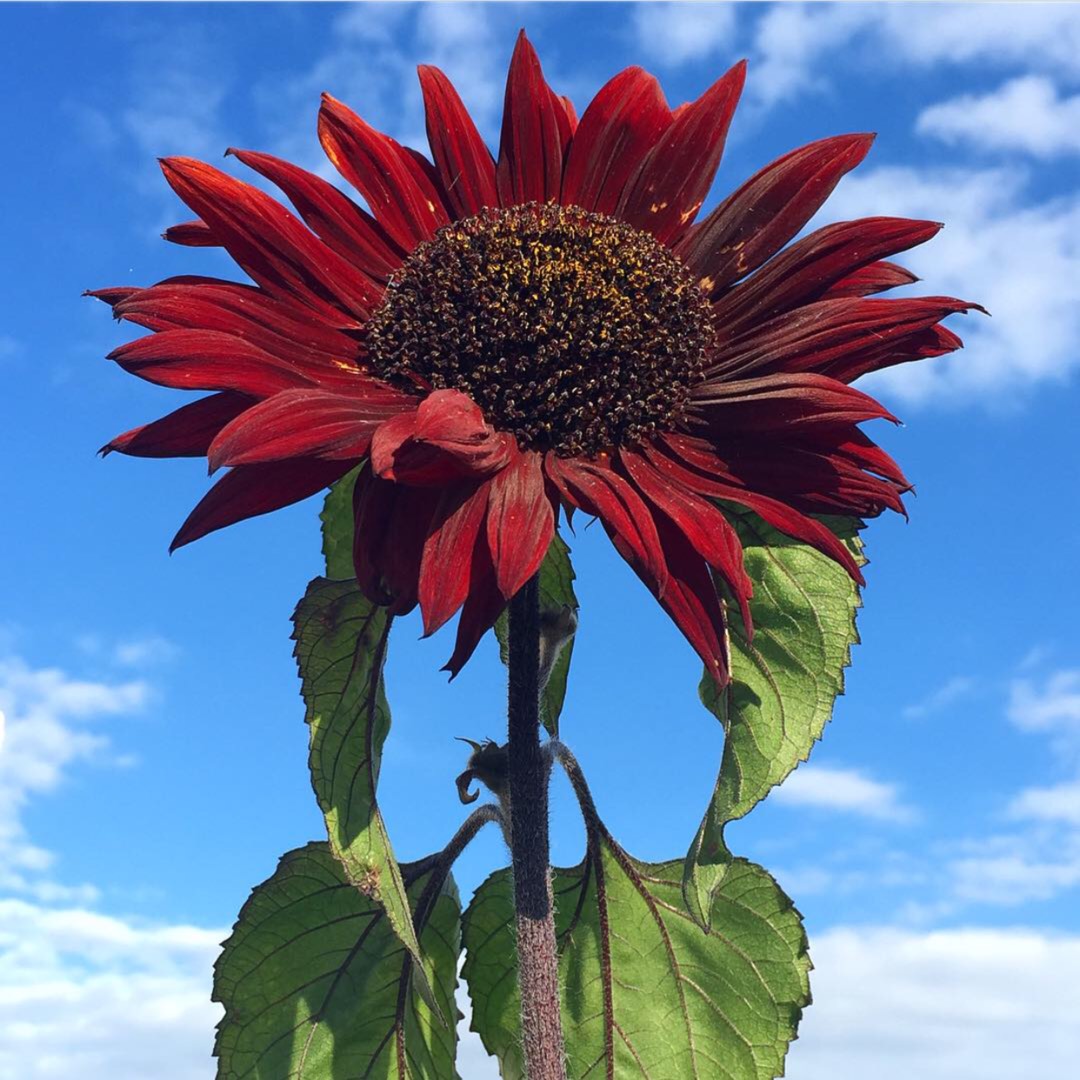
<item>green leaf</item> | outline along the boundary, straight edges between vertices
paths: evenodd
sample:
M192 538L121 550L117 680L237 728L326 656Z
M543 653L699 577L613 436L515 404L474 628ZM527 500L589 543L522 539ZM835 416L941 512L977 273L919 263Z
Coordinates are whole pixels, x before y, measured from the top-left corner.
M576 611L579 605L572 585L576 576L571 565L569 548L560 535L556 534L541 566L539 587L541 611L557 613L567 606ZM572 635L561 651L552 668L550 677L541 699L541 720L552 738L559 734L559 721L565 698L574 640ZM505 611L497 621L495 629L499 642L502 661L506 664L508 656L508 618Z
M799 914L769 875L757 865L735 859L711 903L712 933L704 933L685 908L681 892L681 861L647 865L630 857L605 831L577 868L553 872L562 1008L570 1080L643 1077L665 1080L767 1080L782 1075L784 1057L809 997L807 943ZM514 934L513 889L509 869L493 874L476 893L464 916L465 964L463 968L473 1006L472 1029L479 1033L488 1051L498 1057L504 1080L523 1080Z
M339 580L354 578L353 553L354 520L352 503L353 492L358 474L363 466L359 466L334 484L325 498L320 518L322 525L322 547L326 565L326 577Z
M835 698L844 691L844 669L850 661L850 647L859 641L854 620L861 602L857 586L843 568L825 555L771 528L755 515L730 507L725 507L743 542L746 569L755 587L750 607L755 630L749 643L736 606L729 603L732 681L721 693L706 673L699 688L703 702L722 722L726 734L723 755L714 795L685 861L684 890L689 909L704 928L709 923L710 898L723 879L732 858L722 835L728 822L744 816L807 757L831 716ZM838 534L861 564L865 562L858 533L863 524L852 519L830 518L823 521Z
M317 577L310 585L294 616L295 649L310 730L310 768L313 787L327 826L330 850L341 861L348 879L384 906L390 924L417 962L420 954L402 878L375 795L383 745L391 723L382 677L392 619L384 608L367 601L353 580L333 581ZM420 990L433 1002L420 974Z
M376 1080L446 1080L455 1076L456 1030L441 1023L415 991L411 977L413 961L387 920L386 909L352 885L325 843L313 843L283 856L273 876L253 890L215 967L213 999L226 1007L215 1045L219 1080L338 1080L366 1077ZM428 977L444 1016L455 1016L456 969L460 943L458 895L449 878L437 893L420 928ZM431 870L412 881L409 892L415 904L431 880Z

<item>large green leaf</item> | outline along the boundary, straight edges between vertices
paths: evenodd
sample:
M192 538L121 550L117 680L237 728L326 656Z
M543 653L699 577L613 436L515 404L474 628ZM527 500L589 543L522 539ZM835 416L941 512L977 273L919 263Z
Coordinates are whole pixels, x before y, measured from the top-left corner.
M570 559L569 547L559 534L555 534L541 568L539 587L541 611L556 613L567 607L577 612L578 602L573 587L575 576ZM541 699L541 719L551 737L558 737L559 721L565 698L574 639L571 635L557 657ZM500 645L501 658L506 664L508 656L508 620L505 611L497 621L495 629Z
M579 867L554 872L563 1024L570 1080L622 1080L634 1076L667 1080L767 1080L783 1074L783 1059L809 995L806 941L799 913L764 869L743 860L734 860L711 904L712 933L704 933L685 909L681 892L681 861L647 864L634 860L604 831ZM498 1058L504 1080L523 1080L514 940L513 887L508 869L493 874L475 895L464 917L465 964L463 968L473 1006L472 1028Z
M353 557L354 518L352 503L354 486L361 466L352 471L332 486L326 497L320 517L322 524L322 547L326 565L326 577L333 579L350 579L354 578Z
M318 577L311 583L294 616L295 655L299 666L310 734L309 762L313 787L326 822L330 847L352 882L385 907L389 923L416 960L420 957L405 889L376 796L382 747L391 723L382 676L392 619L384 608L367 601L353 580L333 581ZM421 992L428 993L420 974Z
M215 967L214 998L226 1007L214 1050L219 1059L218 1080L441 1080L455 1077L456 1033L437 1018L414 989L413 960L386 918L386 909L352 885L325 843L313 843L283 856L274 875L251 893ZM454 1017L460 905L455 887L449 879L435 891L420 926L427 974L443 1015ZM410 894L415 904L431 881L431 869L410 883Z
M836 697L844 690L844 669L850 661L850 649L858 640L854 618L861 603L858 588L844 569L823 554L775 530L751 513L727 508L742 541L746 568L755 586L750 609L754 624L753 641L748 641L736 605L729 605L732 680L722 693L706 673L699 688L703 702L722 722L725 733L724 752L714 795L685 861L684 887L688 908L703 927L709 926L710 897L719 886L732 859L722 836L727 823L745 815L807 757L830 717ZM858 532L861 522L833 517L824 521L841 537L858 561L864 562Z

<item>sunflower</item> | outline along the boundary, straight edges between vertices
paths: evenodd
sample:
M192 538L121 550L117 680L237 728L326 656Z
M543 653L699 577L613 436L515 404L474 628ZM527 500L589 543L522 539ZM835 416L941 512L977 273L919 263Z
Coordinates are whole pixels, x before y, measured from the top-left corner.
M355 571L364 594L400 615L419 605L426 635L461 611L450 672L457 673L514 594L538 571L558 526L576 510L600 520L610 539L722 684L728 679L723 591L739 605L748 627L751 590L739 539L721 507L734 503L834 559L860 580L859 567L817 514L872 516L901 506L909 484L898 467L857 425L891 414L850 382L870 371L955 350L961 342L940 320L975 306L946 296L883 300L874 295L917 279L886 257L930 239L938 223L881 217L831 224L789 244L872 143L865 133L827 138L792 151L758 172L699 222L744 80L745 64L736 65L695 100L671 109L653 76L633 66L608 81L581 116L545 82L537 54L522 33L509 66L499 153L494 159L448 78L435 67L419 67L432 159L379 132L327 95L317 121L322 148L368 209L316 175L268 154L233 150L233 156L281 189L298 217L260 189L193 159L163 159L165 179L198 218L166 231L174 243L223 247L253 283L183 275L146 287L97 290L118 317L153 331L109 354L125 370L157 385L214 392L113 440L103 450L148 457L207 456L211 469L230 467L184 522L172 546L311 496L361 464L355 491Z

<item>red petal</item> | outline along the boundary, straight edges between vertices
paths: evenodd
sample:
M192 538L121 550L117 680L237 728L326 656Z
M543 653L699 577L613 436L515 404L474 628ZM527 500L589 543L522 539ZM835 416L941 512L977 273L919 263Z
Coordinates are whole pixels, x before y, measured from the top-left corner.
M401 265L405 255L389 239L374 219L334 186L316 175L271 155L230 148L229 153L277 185L291 201L305 223L332 249L374 280L384 283Z
M539 58L522 30L518 37L507 77L501 140L497 172L497 186L502 205L506 206L534 201L558 200L561 186L564 138L570 132L565 110L544 79Z
M199 219L195 219L168 227L162 235L165 240L181 246L200 247L218 247L222 244L206 223Z
M621 451L620 459L639 488L654 506L671 520L698 554L723 577L737 600L748 635L752 635L752 620L748 602L753 594L753 585L744 568L742 544L736 532L722 512L712 503L696 495L669 477L662 476L648 460L636 453Z
M393 139L376 131L340 102L324 94L318 124L320 141L327 155L338 170L363 196L375 218L402 250L410 252L422 242L450 220L437 189L417 159Z
M552 505L546 493L540 455L531 451L520 454L515 461L496 475L490 483L489 508L487 522L487 538L496 572L498 588L507 600L511 599L538 570L546 555L554 534L554 515Z
M565 114L570 138L575 135L579 125L579 121L574 104L568 96L563 95L559 97L563 110Z
M718 459L713 449L704 441L685 436L667 435L662 437L661 444L646 445L642 448L651 462L659 471L697 493L738 503L749 508L779 530L814 547L842 565L860 585L864 580L862 574L847 548L827 527L780 501L743 488L731 475L727 463Z
M83 295L97 299L113 308L122 301L143 290L136 287L127 287L110 287L94 290L86 290ZM120 318L114 311L114 316Z
M710 295L715 295L762 264L796 235L825 201L843 175L864 160L874 136L861 134L831 137L794 150L764 168L718 206L684 238L676 250Z
M270 293L299 301L322 315L332 325L356 325L356 320L369 314L381 297L381 290L369 278L322 243L274 199L258 189L201 162L185 158L166 158L161 163L166 179L177 194L204 219L236 262Z
M196 330L169 330L133 341L118 348L107 356L129 372L158 385L191 390L231 390L261 399L288 388L312 387L313 382L288 364L237 338L224 333Z
M881 356L891 356L922 345L924 333L947 315L977 309L978 305L948 297L923 297L911 299L845 299L821 301L804 306L750 329L736 340L722 345L709 372L710 378L732 378L778 372L814 371L850 381L838 372L853 367L870 370Z
M386 422L376 431L371 448L372 467L381 478L415 486L437 486L454 481L491 475L509 463L515 450L513 436L498 432L485 422L481 410L464 393L452 390L438 390L426 397L414 412L405 413Z
M215 484L188 517L172 542L170 552L228 525L290 505L314 494L341 478L352 467L350 462L326 462L309 459L264 465L243 466L231 471Z
M454 652L444 669L451 673L451 678L455 677L474 652L479 642L495 623L506 606L507 601L499 590L489 548L486 543L476 543L473 549L473 560L470 572L470 588L459 620Z
M833 377L845 382L850 382L866 373L902 363L939 356L962 348L962 341L955 333L943 326L938 325L911 334L903 339L896 347L877 350L865 350L834 361L827 366L828 373Z
M422 551L439 499L437 494L423 489L409 488L379 479L369 467L360 472L354 494L355 529L354 540L354 566L359 586L373 602L388 606L392 615L406 614L417 604Z
M361 374L358 358L359 348L355 338L323 324L307 308L278 300L251 286L208 279L176 279L130 293L115 304L114 316L155 331L182 329L216 331L235 337L282 360L321 384L353 385Z
M919 278L902 266L891 262L882 260L860 268L849 274L829 287L822 295L820 299L832 299L868 296L917 282Z
M687 229L703 203L718 168L729 126L745 80L746 63L740 62L714 84L698 99L679 112L644 160L637 173L622 193L616 215L631 224L651 232L662 242L673 241Z
M473 216L485 207L499 205L493 158L450 80L438 68L422 64L418 69L425 107L427 132L432 154L451 207L458 217Z
M869 395L826 376L810 373L766 376L754 379L722 381L701 384L691 392L692 416L703 420L716 435L725 437L743 432L759 432L776 437L785 437L814 427L856 423L879 418L898 422L890 412Z
M612 78L597 94L586 110L570 147L562 184L562 203L580 205L586 210L609 215L613 214L628 180L671 122L671 114L656 78L639 67L630 67Z
M656 584L661 594L665 586L667 570L653 518L647 506L631 485L608 465L595 461L573 458L561 458L549 451L545 460L545 471L568 503L601 520L610 534L620 538L632 556Z
M100 450L102 456L114 451L133 456L157 458L176 457L200 457L206 454L210 444L221 428L253 404L252 399L232 392L222 392L192 402L151 423L135 428L118 436Z
M290 390L275 395L247 410L221 430L209 448L208 459L211 471L223 466L243 465L300 457L316 457L332 460L357 460L366 454L374 431L378 425L404 408L412 408L414 400L393 391L386 392L381 401L321 390Z
M941 230L941 223L883 217L837 223L821 228L780 253L750 278L731 289L714 306L714 315L724 337L730 340L751 325L820 299L828 288L852 272L886 255L894 254L925 242Z
M475 547L484 543L481 532L489 496L489 483L457 485L443 492L431 522L429 534L424 544L419 576L419 601L422 613L425 636L432 634L447 622L466 600L470 591Z

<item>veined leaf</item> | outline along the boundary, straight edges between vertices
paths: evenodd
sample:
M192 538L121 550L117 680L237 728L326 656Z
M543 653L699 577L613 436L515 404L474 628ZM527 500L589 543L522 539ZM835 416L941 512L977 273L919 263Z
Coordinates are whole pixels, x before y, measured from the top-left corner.
M325 843L313 843L283 856L273 877L253 890L215 967L214 1000L223 1003L226 1015L220 1024L214 1052L219 1059L218 1080L340 1080L363 1077L373 1080L448 1080L455 1077L456 1033L441 1022L414 989L413 960L387 919L386 909L355 887ZM425 907L419 927L429 981L444 1016L455 1017L456 968L460 943L458 895L449 878ZM430 883L432 871L412 876L408 894L416 903Z
M353 580L332 581L319 577L311 583L294 616L295 654L300 672L310 734L309 762L313 787L326 822L331 852L339 859L349 880L384 906L389 923L417 962L420 955L403 881L375 795L383 745L391 722L382 677L392 619L384 608L368 602ZM421 969L418 976L421 991L433 1002Z
M746 569L755 587L750 606L754 625L753 641L748 641L736 605L729 605L732 680L722 693L706 673L700 687L702 701L724 724L725 742L715 793L685 861L684 889L687 906L701 926L708 927L712 893L720 886L732 858L722 836L727 823L745 815L807 757L830 717L836 697L842 692L851 646L859 641L854 620L861 603L858 588L844 569L827 556L775 530L751 513L726 507L743 543ZM831 518L823 520L843 540L860 563L864 563L858 532L863 523L852 519Z
M571 565L569 548L560 535L555 534L541 568L539 587L541 611L557 613L567 606L576 611L579 605L572 585L576 576ZM541 699L541 720L552 738L558 736L559 720L564 703L574 640L572 635L557 657ZM497 621L495 629L499 641L501 658L506 664L508 656L508 617L505 611Z
M649 865L633 859L604 831L576 869L554 871L554 883L563 1023L570 1080L624 1080L637 1076L662 1080L767 1080L782 1075L784 1056L809 997L806 939L799 914L765 870L744 860L734 860L711 902L712 933L704 933L683 905L680 861ZM473 1006L472 1028L499 1059L503 1080L523 1080L514 934L513 887L508 869L493 874L475 895L464 917L465 964L463 968Z
M358 466L334 484L325 498L320 518L322 525L322 547L326 565L326 576L332 580L354 579L353 553L354 521L352 501L356 480L362 466Z

